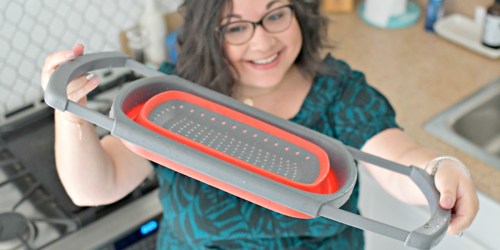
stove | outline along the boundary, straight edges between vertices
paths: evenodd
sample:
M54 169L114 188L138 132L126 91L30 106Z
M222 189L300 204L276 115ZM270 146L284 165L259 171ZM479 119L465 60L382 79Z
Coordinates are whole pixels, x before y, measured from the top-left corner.
M1 168L0 177L0 249L4 250L11 249L36 249L53 240L61 237L64 231L71 231L76 229L78 222L70 219L70 215L64 214L64 210L58 209L53 195L48 194L38 181L35 180L32 175L10 156L6 157L5 148L1 148L1 159L0 164Z
M143 238L155 231L153 225L158 222L161 209L156 196L158 184L154 176L150 176L133 192L118 202L108 205L92 207L81 207L73 204L64 189L57 175L54 156L54 134L53 109L40 102L21 109L11 115L11 119L0 125L0 250L43 249L90 249L125 249L124 239L146 224L150 230L146 233L143 229ZM109 112L114 95L126 83L138 77L130 72L95 72L102 79L107 79L89 98L89 107L104 113ZM109 131L96 128L101 137ZM83 240L79 246L75 239ZM114 229L110 230L108 225L114 225ZM135 217L137 221L129 219ZM147 204L146 208L140 207Z

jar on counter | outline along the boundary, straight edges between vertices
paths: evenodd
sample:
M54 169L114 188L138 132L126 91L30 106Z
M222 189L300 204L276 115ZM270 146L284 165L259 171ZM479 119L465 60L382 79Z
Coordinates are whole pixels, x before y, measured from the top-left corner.
M483 30L482 35L481 43L486 46L495 49L500 49L500 0L496 0L494 4L493 4L487 9L487 13L485 18Z

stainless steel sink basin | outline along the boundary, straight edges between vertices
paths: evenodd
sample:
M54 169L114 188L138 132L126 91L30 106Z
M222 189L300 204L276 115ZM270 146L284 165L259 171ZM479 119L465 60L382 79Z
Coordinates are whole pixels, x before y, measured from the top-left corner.
M480 90L435 116L424 125L425 130L454 146L474 156L492 166L500 170L500 77Z

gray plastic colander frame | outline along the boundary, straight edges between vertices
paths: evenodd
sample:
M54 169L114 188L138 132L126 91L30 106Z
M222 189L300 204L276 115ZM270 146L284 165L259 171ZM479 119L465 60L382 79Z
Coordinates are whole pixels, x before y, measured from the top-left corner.
M112 135L202 174L244 191L312 217L322 216L351 226L383 235L404 242L404 245L421 249L428 249L438 244L444 236L451 218L451 211L443 209L439 206L439 194L435 187L433 177L418 167L401 165L360 151L344 145L339 141L307 128L246 105L228 97L178 77L164 74L143 65L118 52L103 52L81 56L58 67L49 81L45 94L45 103L58 110L70 112L94 124L110 131ZM317 194L294 188L233 165L172 140L167 139L129 119L125 112L136 105L144 102L156 94L171 90L183 91L209 100L255 118L296 135L321 147L334 162L330 164L338 178L340 189L332 194ZM409 231L352 213L339 208L349 199L357 179L356 160L363 161L408 176L421 190L427 199L431 218L427 222L413 231ZM127 84L116 96L109 117L67 99L66 88L71 80L90 71L109 67L114 68L128 68L147 77Z

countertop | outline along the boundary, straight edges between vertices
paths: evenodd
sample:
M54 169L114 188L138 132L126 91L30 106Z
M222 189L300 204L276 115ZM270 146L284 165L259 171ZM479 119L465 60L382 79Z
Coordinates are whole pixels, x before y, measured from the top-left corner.
M397 113L397 122L403 127L407 134L420 144L431 147L445 155L452 155L462 160L470 169L473 181L479 191L500 203L500 171L490 166L469 154L458 149L437 138L424 130L423 124L435 115L466 97L500 76L500 61L488 58L440 38L436 34L425 31L423 22L425 17L421 15L418 22L409 27L398 29L382 29L371 26L363 21L356 12L347 14L328 14L331 21L329 28L329 36L335 47L329 50L335 58L345 60L354 69L359 70L364 73L369 83L383 93L393 105Z

